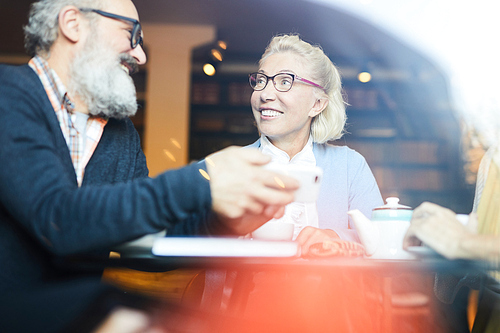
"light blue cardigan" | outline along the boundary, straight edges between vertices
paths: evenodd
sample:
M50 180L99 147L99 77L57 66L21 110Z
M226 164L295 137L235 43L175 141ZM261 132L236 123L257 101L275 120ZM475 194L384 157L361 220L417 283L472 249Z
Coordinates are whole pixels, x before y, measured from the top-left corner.
M345 146L336 146L328 144L319 144L313 143L313 151L318 166L322 168L324 172L319 197L317 204L320 229L332 229L344 240L359 241L354 225L346 213L350 210L357 209L370 218L372 209L384 204L376 181L364 157L357 152ZM247 147L260 148L260 139Z

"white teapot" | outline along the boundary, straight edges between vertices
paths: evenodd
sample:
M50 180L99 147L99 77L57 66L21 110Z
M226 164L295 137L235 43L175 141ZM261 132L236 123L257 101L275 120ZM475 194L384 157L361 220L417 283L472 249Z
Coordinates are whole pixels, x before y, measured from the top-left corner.
M410 207L399 204L399 198L394 197L390 197L386 199L387 204L373 210L371 220L369 219L358 210L349 211L348 214L352 218L360 239L365 248L366 256L372 259L415 259L414 255L404 250L402 246L404 237L409 226L413 210Z

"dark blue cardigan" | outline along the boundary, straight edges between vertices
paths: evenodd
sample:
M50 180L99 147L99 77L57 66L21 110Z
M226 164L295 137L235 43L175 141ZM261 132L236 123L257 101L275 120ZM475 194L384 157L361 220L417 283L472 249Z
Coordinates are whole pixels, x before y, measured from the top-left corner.
M129 119L122 120L110 119L95 152L86 168L82 188L77 186L75 173L66 144L53 109L38 77L28 65L18 66L0 65L0 296L0 328L5 331L11 325L16 325L16 331L53 331L62 327L86 306L99 291L99 272L83 272L60 264L66 256L91 252L105 255L114 246L149 233L154 233L183 221L200 233L211 233L204 218L211 207L209 184L197 170L205 164L193 164L184 168L167 172L153 179L149 178L144 154L141 149L138 135Z

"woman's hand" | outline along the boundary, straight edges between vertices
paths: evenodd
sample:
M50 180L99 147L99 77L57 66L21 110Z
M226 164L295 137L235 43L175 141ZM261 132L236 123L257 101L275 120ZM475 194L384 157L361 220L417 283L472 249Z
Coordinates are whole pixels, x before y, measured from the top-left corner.
M313 227L308 226L303 229L299 234L296 239L300 246L301 250L301 256L308 256L310 246L316 243L318 243L335 238L339 238L338 234L334 231L329 229L321 229Z
M474 238L475 235L469 229L458 221L454 212L448 209L432 203L425 202L415 209L412 216L411 224L407 232L402 245L406 248L413 245L418 245L421 241L441 254L449 259L462 258L470 258L472 253L464 248L465 243ZM471 214L468 225L476 225L477 223L475 214Z

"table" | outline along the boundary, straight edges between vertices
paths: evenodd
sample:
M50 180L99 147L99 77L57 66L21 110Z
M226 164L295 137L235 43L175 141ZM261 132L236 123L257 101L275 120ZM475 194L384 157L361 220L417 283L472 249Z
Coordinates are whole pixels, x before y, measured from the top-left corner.
M441 305L433 294L434 274L480 274L489 268L484 263L467 261L451 261L440 257L406 261L392 260L376 260L340 257L311 259L291 258L255 258L157 257L145 252L129 256L111 259L104 264L108 267L131 267L145 271L161 271L180 268L197 268L220 273L223 278L222 296L217 301L189 307L187 316L196 322L203 322L202 326L206 332L309 332L327 331L344 332L446 332L447 328L440 313Z

